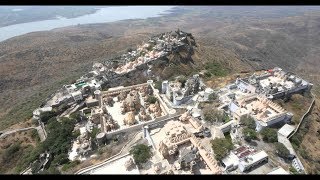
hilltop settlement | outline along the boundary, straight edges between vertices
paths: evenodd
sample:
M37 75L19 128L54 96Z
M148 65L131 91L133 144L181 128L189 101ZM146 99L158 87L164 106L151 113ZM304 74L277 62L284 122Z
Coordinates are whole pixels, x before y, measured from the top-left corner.
M166 56L184 49L191 53L196 44L193 35L179 30L160 34L152 37L146 42L134 49L130 49L121 56L102 62L93 63L92 70L81 77L73 83L64 85L48 98L41 106L34 110L33 117L46 131L43 141L47 141L52 131L47 129L56 126L64 126L65 121L75 120L72 132L73 137L68 140L71 146L68 150L68 161L82 163L98 156L98 151L117 141L123 141L123 145L116 154L101 161L82 168L72 173L79 174L278 174L305 173L304 168L289 140L298 125L291 122L294 112L289 112L274 100L290 98L294 94L308 94L313 85L297 75L276 67L238 79L222 88L212 88L207 85L201 73L194 73L188 77L178 76L167 79L160 79L152 72L152 67ZM21 173L25 174L35 174L46 170L60 153L49 149L44 152ZM148 80L141 83L135 80L143 77ZM132 78L130 85L123 82Z

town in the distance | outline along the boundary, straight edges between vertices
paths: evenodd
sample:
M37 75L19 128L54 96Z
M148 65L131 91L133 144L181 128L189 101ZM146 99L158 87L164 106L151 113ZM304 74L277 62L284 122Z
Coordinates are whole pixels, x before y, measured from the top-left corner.
M178 76L165 80L159 80L152 71L152 67L163 57L182 48L189 48L195 44L192 34L178 30L161 34L152 37L145 43L135 49L131 49L122 55L104 63L94 62L91 70L73 83L64 85L49 97L45 101L41 106L33 111L33 119L39 122L38 132L43 143L56 126L68 126L69 119L75 119L73 133L74 137L69 139L72 145L68 152L68 159L72 162L81 163L93 158L98 154L102 154L105 146L117 148L116 153L102 161L85 165L74 174L289 174L293 172L304 174L304 168L289 140L299 127L298 123L292 123L293 112L288 111L275 101L279 99L285 100L295 94L313 96L310 92L313 85L295 74L286 71L279 67L257 71L251 74L241 77L221 88L211 88L203 80L204 74L200 72L195 73L189 76ZM46 169L53 159L53 153L48 151L40 155L22 174L31 174L38 173ZM149 79L145 83L125 85L123 79L136 78L136 72ZM117 142L121 142L122 147L117 147Z

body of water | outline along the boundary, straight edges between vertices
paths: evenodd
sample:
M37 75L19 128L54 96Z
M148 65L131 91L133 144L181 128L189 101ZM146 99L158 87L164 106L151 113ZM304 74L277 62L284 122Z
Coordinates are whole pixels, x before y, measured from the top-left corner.
M129 19L145 19L151 17L157 17L163 14L170 13L170 10L175 6L111 6L109 7L99 9L96 13L80 16L81 17L66 19L68 18L61 18L51 20L47 20L31 22L18 24L2 27L0 29L0 42L10 38L32 32L50 30L63 27L75 25L84 24L103 23Z

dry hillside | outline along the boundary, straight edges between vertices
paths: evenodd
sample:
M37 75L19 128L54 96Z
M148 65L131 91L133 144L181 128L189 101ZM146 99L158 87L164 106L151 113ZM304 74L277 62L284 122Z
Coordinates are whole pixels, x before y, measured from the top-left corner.
M64 83L71 82L89 70L95 61L103 61L115 56L147 40L149 36L163 32L172 31L178 28L186 32L192 33L197 43L197 48L192 56L193 64L179 63L171 68L161 69L154 69L168 76L189 71L200 71L204 69L211 74L211 82L213 87L224 81L223 75L279 66L286 70L295 72L314 83L314 89L319 91L320 51L319 47L320 19L319 9L315 7L271 8L254 8L249 11L244 8L232 8L227 10L223 7L179 7L171 15L143 20L133 20L102 24L84 25L57 29L50 31L31 33L10 39L0 43L0 129L5 129L12 125L30 118L34 109L50 94L59 88ZM316 105L309 120L310 124L306 130L301 145L309 153L308 158L304 157L305 161L310 171L315 172L320 169L317 165L319 161L314 157L319 157L316 150L319 144L319 106ZM173 60L179 59L179 55L169 58ZM318 11L309 11L307 8L315 9ZM181 57L186 56L182 52Z

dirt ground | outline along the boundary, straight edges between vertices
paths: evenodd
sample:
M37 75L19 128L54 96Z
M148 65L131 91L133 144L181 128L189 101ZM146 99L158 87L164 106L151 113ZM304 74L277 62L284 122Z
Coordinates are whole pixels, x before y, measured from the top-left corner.
M32 126L34 126L32 123L32 118L26 121L23 121L13 125L3 130L3 131L7 131L16 129L25 128Z

